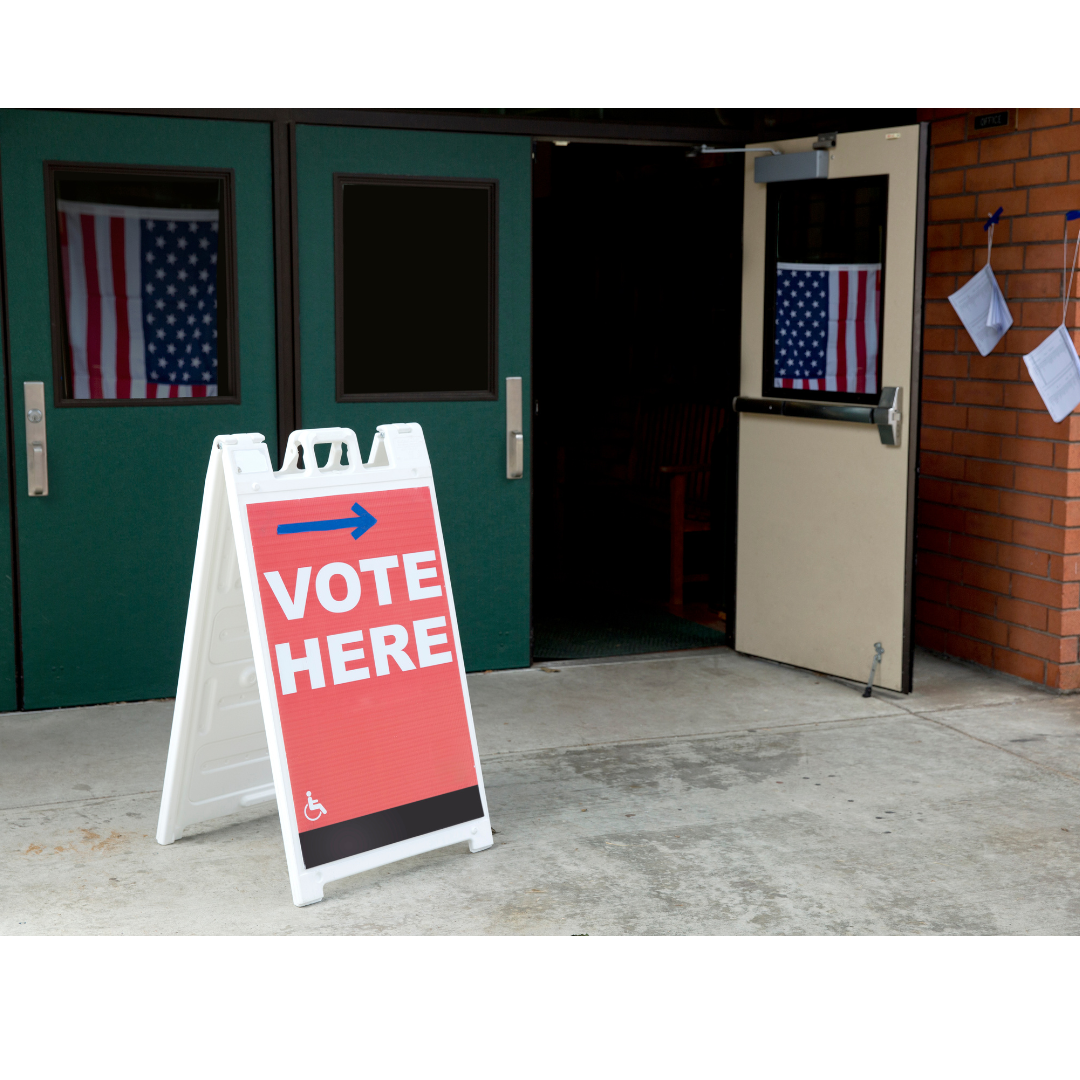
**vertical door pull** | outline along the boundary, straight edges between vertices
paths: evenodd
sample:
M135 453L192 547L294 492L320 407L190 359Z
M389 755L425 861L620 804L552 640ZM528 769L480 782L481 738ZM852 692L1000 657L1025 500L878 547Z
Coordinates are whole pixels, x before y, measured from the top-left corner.
M522 415L522 377L507 377L506 383L507 479L522 479L524 470L524 441Z
M24 382L24 409L28 478L28 495L32 497L48 495L47 442L46 435L44 382Z

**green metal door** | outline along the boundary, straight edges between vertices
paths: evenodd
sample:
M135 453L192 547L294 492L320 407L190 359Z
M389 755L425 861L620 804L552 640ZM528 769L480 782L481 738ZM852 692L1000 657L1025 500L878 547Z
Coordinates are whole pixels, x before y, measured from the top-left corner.
M346 128L300 124L295 138L298 209L301 410L303 427L344 426L355 429L362 447L370 446L377 424L416 421L423 427L433 467L466 664L469 671L524 666L530 662L530 424L531 140L517 137ZM339 369L341 322L339 279L343 256L339 223L342 176L378 187L381 178L408 186L476 189L487 183L494 212L492 250L492 394L485 400L436 400L372 394L365 400L350 399ZM508 480L506 378L522 378L524 477ZM420 301L408 322L418 325L431 316ZM390 344L388 355L374 357L391 371L397 362ZM447 331L446 348L453 350L452 331ZM412 374L397 371L407 384Z
M276 391L270 131L269 124L23 111L0 112L0 145L13 431L18 583L25 708L38 708L170 696L175 693L205 468L213 437L225 431L260 431L275 446ZM232 391L218 400L150 401L76 400L54 355L58 335L67 342L67 278L60 284L58 266L65 263L56 239L57 187L49 187L50 170L60 168L90 192L126 182L140 206L149 206L151 182L205 185L212 170L232 199L228 220L221 218L220 251L229 248L234 286L228 305ZM24 382L44 382L48 493L40 498L29 495L24 410ZM206 234L208 214L191 210L172 215ZM13 705L3 688L5 658L0 648L0 708Z

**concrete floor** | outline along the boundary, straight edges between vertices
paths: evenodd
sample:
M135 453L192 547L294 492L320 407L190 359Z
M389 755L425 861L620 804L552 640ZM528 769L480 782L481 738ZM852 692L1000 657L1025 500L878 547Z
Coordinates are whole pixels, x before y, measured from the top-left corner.
M172 702L151 702L0 716L0 934L1072 934L1080 928L1080 697L1054 697L986 672L918 654L913 695L881 693L867 701L849 684L719 650L659 658L558 665L469 677L496 845L472 856L463 844L330 884L324 902L302 910L292 906L276 810L265 805L188 832L178 844L160 848L153 839L168 741Z

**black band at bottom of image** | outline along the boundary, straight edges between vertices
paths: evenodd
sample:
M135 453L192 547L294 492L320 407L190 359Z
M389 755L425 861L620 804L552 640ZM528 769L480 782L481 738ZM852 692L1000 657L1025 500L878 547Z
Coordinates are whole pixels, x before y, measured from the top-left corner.
M299 834L304 864L307 869L483 817L483 809L478 786L463 789L303 832Z

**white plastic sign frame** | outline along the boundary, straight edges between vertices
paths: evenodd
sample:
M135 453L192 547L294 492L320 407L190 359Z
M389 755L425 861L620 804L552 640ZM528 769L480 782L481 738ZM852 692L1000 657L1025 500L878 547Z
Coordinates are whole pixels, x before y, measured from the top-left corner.
M368 462L363 464L354 432L345 428L303 430L291 434L283 467L275 473L262 434L221 435L214 442L207 474L157 838L165 846L180 838L185 828L276 797L294 904L304 906L322 900L325 883L464 840L475 853L493 845L491 828L430 461L419 423L379 426ZM293 762L301 758L342 792L341 805L377 805L383 778L369 774L358 787L349 769L379 768L370 761L390 761L388 790L410 790L475 774L475 785L335 822L318 791L299 793L306 823L301 827L281 711L285 703ZM366 596L364 630L313 638L282 644L268 638L268 621L282 637L281 618L304 619L303 603L309 592L307 614L327 623L328 613L353 611ZM433 537L434 550L352 559L362 549L348 545L379 523L360 503L380 507L384 537L392 536L397 519L406 520L405 535ZM394 701L408 698L406 722L436 724L436 737L425 743L415 725L404 749L396 745ZM369 722L384 727L371 759L359 758L349 735ZM281 544L311 567L281 565L268 574L265 552ZM416 611L436 617L371 628L369 622L386 620L417 599ZM296 523L255 528L263 565L253 544L252 519L270 521L276 514ZM325 518L325 508L353 504L354 522ZM330 443L327 464L317 468L315 446ZM365 695L381 695L382 707L365 714ZM345 554L318 567L330 543ZM331 855L360 843L363 849L339 858ZM346 745L334 747L333 731L343 732ZM380 619L381 605L396 604ZM297 721L295 702L306 702ZM436 695L429 710L424 692ZM322 845L313 856L313 836Z

